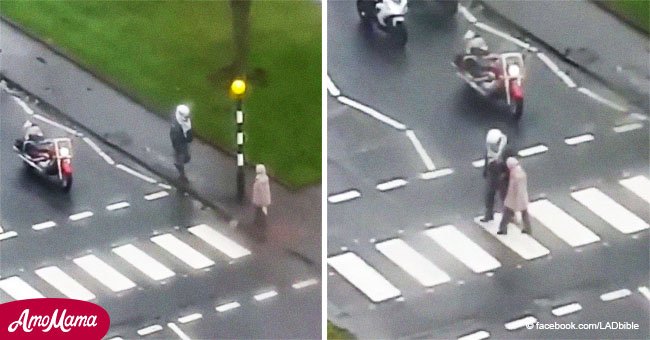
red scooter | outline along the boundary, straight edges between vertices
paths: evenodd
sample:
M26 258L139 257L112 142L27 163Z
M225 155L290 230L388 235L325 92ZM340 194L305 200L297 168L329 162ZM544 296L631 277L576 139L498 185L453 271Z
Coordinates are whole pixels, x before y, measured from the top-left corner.
M71 162L72 156L72 144L70 138L55 138L51 139L45 139L39 142L17 140L13 147L26 166L44 176L49 178L54 177L63 191L68 192L71 188L73 180L73 170Z

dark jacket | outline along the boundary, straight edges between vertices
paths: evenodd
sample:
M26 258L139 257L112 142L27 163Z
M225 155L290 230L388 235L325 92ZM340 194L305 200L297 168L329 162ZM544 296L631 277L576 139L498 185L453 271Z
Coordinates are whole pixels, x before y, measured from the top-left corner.
M175 117L172 117L172 122L170 132L170 136L174 150L177 152L189 154L188 144L192 142L193 138L192 129L190 129L185 135L181 126L178 122Z

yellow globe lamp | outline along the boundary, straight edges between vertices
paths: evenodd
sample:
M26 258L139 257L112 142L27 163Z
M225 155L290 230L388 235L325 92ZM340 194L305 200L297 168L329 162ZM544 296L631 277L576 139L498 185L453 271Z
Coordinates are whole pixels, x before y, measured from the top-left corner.
M245 94L246 88L246 84L244 80L240 79L235 79L231 84L230 89L233 95L237 97L241 97Z

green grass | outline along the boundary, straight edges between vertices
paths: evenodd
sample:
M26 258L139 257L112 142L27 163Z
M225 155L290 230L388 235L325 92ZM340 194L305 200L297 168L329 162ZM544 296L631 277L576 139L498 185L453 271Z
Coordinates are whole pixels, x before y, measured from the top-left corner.
M227 93L228 77L213 77L219 70L231 63L234 52L231 29L231 13L228 1L158 2L154 1L2 1L0 8L2 14L61 49L74 58L167 117L179 102L191 103L195 133L204 140L228 150L235 150L235 127L234 106ZM244 104L247 163L266 163L272 174L293 187L320 182L321 175L321 6L315 1L253 1L251 17L249 69L262 68L266 80L252 83Z
M327 330L327 339L332 340L350 340L355 339L353 335L349 332L346 330L335 325L330 321L328 319Z
M646 32L646 34L650 34L650 1L646 0L609 0L605 1L598 1L598 3L607 8L615 14L624 18L635 26Z

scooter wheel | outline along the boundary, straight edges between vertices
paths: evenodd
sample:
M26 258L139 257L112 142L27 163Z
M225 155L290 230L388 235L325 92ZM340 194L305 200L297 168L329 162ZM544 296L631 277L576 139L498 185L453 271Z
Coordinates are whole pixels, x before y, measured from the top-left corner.
M72 175L68 177L64 177L61 183L62 190L67 193L68 192L70 191L73 181Z

